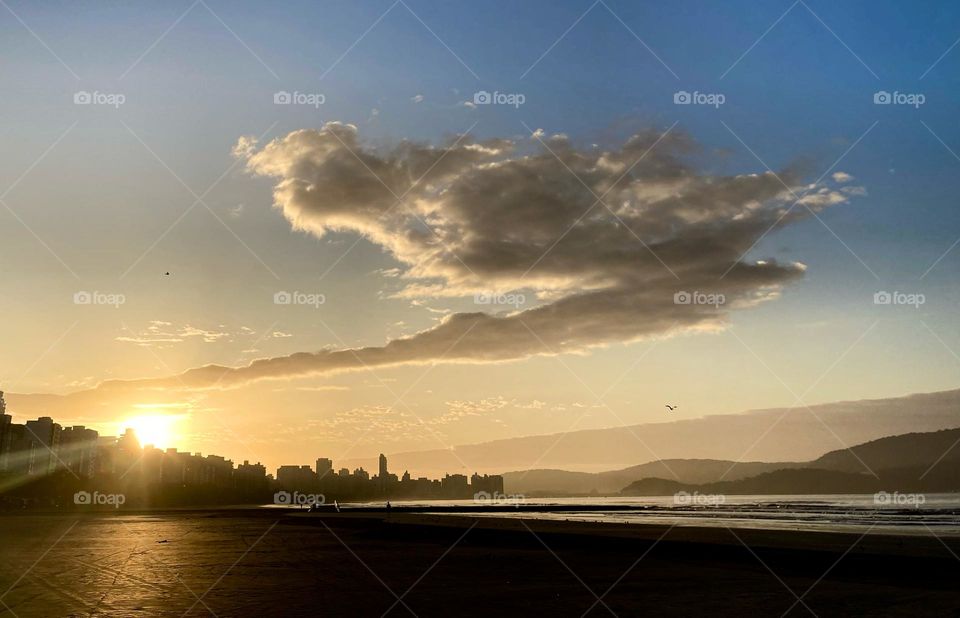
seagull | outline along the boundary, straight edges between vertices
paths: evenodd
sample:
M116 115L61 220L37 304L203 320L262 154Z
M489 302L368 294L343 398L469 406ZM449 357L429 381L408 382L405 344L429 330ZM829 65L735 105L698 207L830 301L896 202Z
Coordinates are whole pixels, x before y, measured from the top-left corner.
M678 408L679 407L675 405L665 404L665 408L666 407L670 410L668 411L672 411Z

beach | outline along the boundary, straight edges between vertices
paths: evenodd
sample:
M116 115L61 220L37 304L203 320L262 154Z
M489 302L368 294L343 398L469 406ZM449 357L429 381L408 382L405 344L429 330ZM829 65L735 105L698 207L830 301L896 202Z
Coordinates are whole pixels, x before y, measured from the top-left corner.
M216 616L415 615L421 616L542 615L742 615L748 611L763 615L951 615L960 611L960 595L955 588L960 572L960 542L928 536L873 535L590 523L407 513L310 513L272 509L220 509L144 513L10 514L0 516L1 616Z

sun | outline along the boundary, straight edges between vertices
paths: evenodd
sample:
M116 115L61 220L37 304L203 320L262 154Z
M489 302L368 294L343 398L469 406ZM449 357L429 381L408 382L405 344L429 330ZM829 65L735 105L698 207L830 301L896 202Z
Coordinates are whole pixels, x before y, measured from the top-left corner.
M179 418L172 415L144 415L130 418L120 424L122 429L131 428L133 429L141 445L145 446L150 445L159 448L171 447L176 436L173 428Z

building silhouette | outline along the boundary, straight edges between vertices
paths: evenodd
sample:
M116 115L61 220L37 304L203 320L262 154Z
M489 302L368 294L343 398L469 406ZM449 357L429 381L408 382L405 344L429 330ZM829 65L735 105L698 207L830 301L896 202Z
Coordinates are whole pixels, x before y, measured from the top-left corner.
M96 474L97 468L98 433L94 430L79 425L62 429L60 437L59 456L60 462L77 476L83 478L91 478Z
M378 472L373 477L361 466L352 471L342 466L336 473L332 458L318 457L313 465L281 465L273 478L262 464L245 461L235 467L232 461L220 456L143 446L131 428L119 436L100 436L97 431L80 425L63 428L50 417L43 417L20 424L14 423L0 391L0 485L6 488L0 496L0 508L26 504L69 505L76 491L123 493L126 497L125 506L201 505L270 502L277 490L321 494L330 502L417 499L470 499L482 492L492 495L503 492L503 478L498 475L445 475L443 479L415 478L406 470L400 478L389 472L387 457L381 453L378 459Z
M322 479L332 473L333 463L331 459L325 458L318 458L316 461L316 473L319 479Z
M53 473L57 468L59 462L58 453L61 431L61 426L53 421L52 417L41 417L36 420L25 422L27 437L29 445L26 467L29 475L43 475Z

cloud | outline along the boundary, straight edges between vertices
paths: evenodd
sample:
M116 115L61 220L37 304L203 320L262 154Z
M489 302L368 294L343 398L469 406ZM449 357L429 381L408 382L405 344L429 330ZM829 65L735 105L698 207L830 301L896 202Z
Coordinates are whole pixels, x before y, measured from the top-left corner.
M301 353L257 360L238 368L210 366L193 369L171 379L133 382L145 386L182 382L192 387L229 386L266 378L281 378L411 363L509 361L540 354L583 352L592 347L690 331L721 330L730 312L776 298L783 286L804 275L804 264L743 258L761 238L812 213L846 202L856 190L804 183L800 169L722 176L700 172L687 161L701 150L688 135L642 131L616 149L577 148L566 135L535 133L533 140L454 138L440 146L405 141L385 151L365 146L354 125L331 122L318 129L294 131L261 147L243 138L234 150L252 174L274 180L273 202L294 228L321 237L331 232L352 232L383 248L397 261L402 285L396 296L414 299L480 296L490 303L506 292L521 290L537 301L521 312L510 305L481 304L477 311L446 315L432 328L374 347ZM712 294L709 304L696 300Z
M411 98L411 102L418 103L423 102L425 98L423 94L418 94Z
M298 391L311 392L325 392L350 391L349 387L338 385L317 385L315 386L299 386L294 389Z
M845 172L839 171L832 174L832 179L836 182L840 183L844 183L852 181L855 177Z
M230 340L233 335L224 329L223 325L218 326L219 330L212 330L195 327L188 324L178 327L169 322L156 320L149 322L147 327L138 333L124 327L126 335L116 337L115 341L134 344L146 347L168 347L173 344L182 343L191 339L199 339L206 343L215 343L222 340Z

